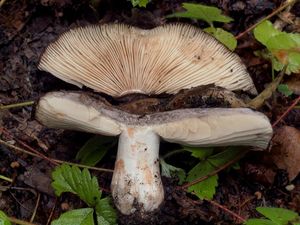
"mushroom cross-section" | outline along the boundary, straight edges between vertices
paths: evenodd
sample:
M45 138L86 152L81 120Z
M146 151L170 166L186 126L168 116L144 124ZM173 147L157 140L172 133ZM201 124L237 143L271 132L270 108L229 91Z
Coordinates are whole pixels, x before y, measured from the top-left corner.
M138 210L145 212L152 211L159 207L164 197L164 193L159 170L159 146L160 138L170 142L193 146L215 146L238 145L256 146L262 148L266 147L272 135L272 128L267 118L261 113L245 108L207 108L181 109L142 116L126 113L89 96L80 93L64 92L52 92L41 98L38 105L36 117L41 122L49 127L77 130L112 136L119 135L118 152L111 187L114 200L116 205L123 214L130 214Z
M125 25L115 24L99 25L76 28L64 33L54 42L47 47L40 60L39 69L44 70L65 81L80 87L85 86L92 89L96 92L101 92L114 97L118 97L133 93L142 93L146 95L156 95L164 93L175 94L184 89L207 85L214 85L231 91L242 90L256 95L256 89L245 67L237 55L231 52L210 35L190 25L176 24L166 25L149 30L145 30ZM127 113L106 104L98 98L94 98L87 94L70 92L52 92L41 98L37 106L36 115L37 119L45 125L54 128L70 129L111 136L119 136L118 152L111 187L115 204L122 213L130 214L137 210L148 212L157 209L163 200L164 192L160 177L158 156L160 138L170 142L194 146L212 146L245 145L254 146L262 148L266 147L272 135L272 128L267 118L262 114L249 109L241 108L230 109L226 108L190 109L181 109L142 116Z

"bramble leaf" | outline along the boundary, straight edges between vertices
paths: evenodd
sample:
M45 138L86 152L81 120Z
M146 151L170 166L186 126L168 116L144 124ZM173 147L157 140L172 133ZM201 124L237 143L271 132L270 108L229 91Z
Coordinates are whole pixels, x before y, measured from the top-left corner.
M178 12L167 16L167 18L178 17L194 19L203 20L207 22L208 24L212 25L213 22L222 22L227 23L231 21L233 21L233 19L227 16L223 15L221 10L215 7L203 5L201 4L187 3L183 3L182 6L186 11L184 12Z
M169 177L169 178L172 177L177 176L179 179L178 185L179 183L179 185L183 183L185 180L186 175L185 171L181 168L176 167L169 164L165 162L165 160L161 158L160 160L161 168L161 172L162 176Z
M229 32L228 32L221 28L207 27L209 28L204 29L204 31L212 35L219 41L223 44L229 49L232 51L236 48L237 44L237 41L233 35Z
M99 186L96 177L92 177L87 169L80 170L78 167L74 166L70 167L69 165L64 164L57 167L52 173L53 182L52 183L52 187L54 188L56 196L60 196L64 192L71 192L77 195L90 206L96 206L96 204L100 199L101 195L101 191L99 190Z
M98 201L96 208L97 220L99 221L100 219L101 223L98 222L98 224L109 225L116 225L117 223L117 215L115 209L112 207L110 198L106 197Z
M283 225L288 224L295 219L300 216L297 213L287 209L281 208L263 207L257 207L256 210L270 220L279 225Z
M76 156L76 160L79 160L81 164L87 165L90 166L95 166L104 156L107 153L108 149L112 147L113 143L116 139L112 137L107 137L96 135L87 141L83 146L78 152Z
M192 156L201 160L204 160L205 159L213 153L213 148L209 147L194 147L186 146L182 146L184 150L188 151L192 153L191 156Z
M57 220L52 221L51 225L94 225L93 215L93 211L95 211L91 208L83 208L81 209L77 209L63 213Z

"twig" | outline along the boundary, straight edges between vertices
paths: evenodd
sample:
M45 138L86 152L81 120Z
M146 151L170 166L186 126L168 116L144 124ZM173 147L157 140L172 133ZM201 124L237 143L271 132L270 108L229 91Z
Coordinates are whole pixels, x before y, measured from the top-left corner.
M14 137L10 132L3 127L1 128L0 129L0 134L1 132L1 131L6 135L10 137L20 144L24 147L31 151L32 152L36 154L34 156L38 155L39 157L44 159L50 162L55 165L59 165L57 163L48 157L36 150L31 147L22 141L15 138ZM27 152L29 151L25 152L28 154Z
M286 1L286 3L285 3L270 14L253 25L251 26L247 29L241 33L239 34L235 37L238 40L239 39L247 33L254 29L256 26L265 21L269 19L278 13L283 10L287 7L295 3L298 0L292 0L290 1Z
M0 175L0 179L7 181L11 183L14 181L10 178L6 177L2 175Z
M9 217L7 218L11 221L10 222L21 225L37 225L35 224L21 220L18 219L14 217Z
M212 200L204 199L208 202L215 206L216 206L221 209L225 211L226 212L239 220L244 223L245 221L246 223L246 219L245 219L236 213L230 210L224 206Z
M223 165L217 168L213 171L207 175L199 178L191 182L185 184L180 187L184 189L185 189L204 180L208 179L210 177L215 175L219 172L223 170L234 163L238 161L244 155L248 152L247 151L243 151L243 152L239 154L233 159L229 161Z
M54 206L52 208L49 216L47 221L46 225L49 225L52 219L53 214L56 207L57 199L56 197L55 199Z
M300 96L298 96L298 98L291 104L293 105L290 105L286 111L272 124L272 127L275 127L288 113L297 105L300 100Z
M41 156L40 155L26 150L16 146L10 144L6 142L1 139L0 140L0 144L2 144L10 148L23 153L30 155L35 157L45 159L50 161L48 162L54 162L57 164L61 164L65 163L65 164L77 166L83 168L85 168L98 171L104 172L108 172L112 173L114 171L110 169L109 169L93 167L80 164L76 163L69 162L60 160L47 157L46 158Z
M0 106L0 110L15 108L20 107L29 106L34 104L34 101L28 101L26 102L18 103L7 105Z
M39 206L40 198L40 193L37 193L37 198L35 207L32 215L30 220L31 224L34 220L37 210L38 206Z

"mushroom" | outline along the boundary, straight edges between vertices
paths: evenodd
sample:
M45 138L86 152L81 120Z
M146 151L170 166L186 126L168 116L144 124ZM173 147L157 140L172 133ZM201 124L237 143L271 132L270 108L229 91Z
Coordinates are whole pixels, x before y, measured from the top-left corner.
M212 37L192 26L179 24L167 25L149 30L144 30L130 26L114 24L112 25L90 26L71 30L63 34L47 48L41 58L39 68L52 73L63 80L81 87L86 86L97 92L102 92L114 97L118 97L134 93L142 93L148 95L155 95L163 93L174 94L181 90L204 85L213 84L229 90L243 90L255 94L256 90L250 77L240 59ZM110 136L119 136L118 151L111 186L113 199L118 209L124 214L131 214L137 211L144 213L153 211L160 206L164 198L164 192L159 169L159 148L160 138L166 141L192 146L216 146L243 145L266 148L272 135L272 128L267 117L261 113L245 108L204 108L182 109L143 115L138 115L126 112L106 103L101 97L97 97L81 92L69 92L62 91L48 93L39 100L36 111L36 118L43 124L49 127L75 130Z

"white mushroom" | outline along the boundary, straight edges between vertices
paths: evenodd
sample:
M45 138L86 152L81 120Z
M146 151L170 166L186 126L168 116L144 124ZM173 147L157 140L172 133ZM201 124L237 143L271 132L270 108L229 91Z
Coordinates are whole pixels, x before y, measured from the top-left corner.
M188 25L177 24L167 25L149 30L144 30L124 25L115 24L113 25L91 26L71 30L63 34L47 48L41 58L39 68L49 72L63 80L81 87L86 86L98 92L102 92L114 97L118 97L131 93L157 94L166 93L174 94L181 90L203 85L212 84L231 90L242 90L255 94L256 90L250 77L238 56L231 52L212 37L198 29ZM146 115L142 117L121 111L85 94L65 92L54 92L46 95L40 99L36 112L37 119L45 125L49 127L83 131L111 136L119 136L118 152L111 186L113 198L118 209L124 214L130 214L138 210L142 212L149 212L158 208L164 197L163 187L161 182L158 159L160 138L170 142L179 143L192 146L212 146L247 145L263 148L267 146L272 134L272 129L268 120L263 114L244 108L227 109L223 108L197 109L183 109Z
M118 152L111 186L113 198L118 209L124 214L130 214L138 210L148 212L157 209L163 200L164 194L159 168L159 146L160 138L170 142L193 146L212 146L245 145L266 148L272 135L272 128L267 117L261 113L245 108L208 108L182 109L141 116L128 113L106 105L100 101L81 93L61 92L51 92L40 99L36 112L37 119L48 127L59 128L83 131L112 136L119 135Z

